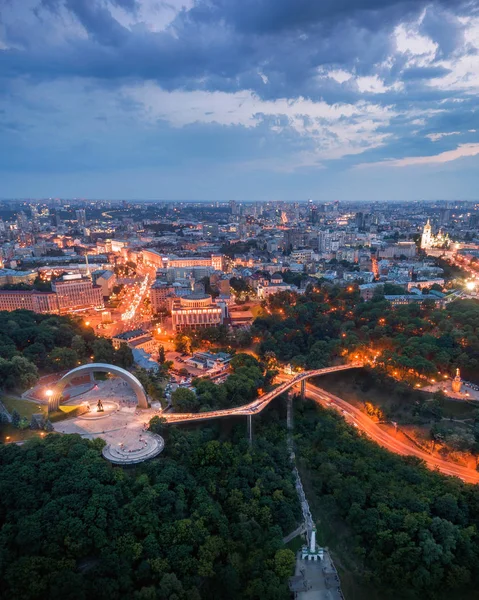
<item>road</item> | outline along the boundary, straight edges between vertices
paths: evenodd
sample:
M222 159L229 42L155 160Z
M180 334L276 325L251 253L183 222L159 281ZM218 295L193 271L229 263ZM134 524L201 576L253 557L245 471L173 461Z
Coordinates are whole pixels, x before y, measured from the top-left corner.
M341 412L346 421L356 426L378 444L392 452L405 456L410 455L418 457L425 462L430 469L439 471L444 474L458 477L468 483L479 483L479 473L472 469L458 465L431 455L413 444L403 442L383 429L357 408L346 401L326 391L311 384L306 385L307 396L323 406L330 408L335 408Z
M455 476L468 483L479 483L479 473L472 469L458 465L429 454L412 443L408 443L398 440L395 436L384 430L365 414L348 402L326 391L306 382L306 392L308 397L328 408L334 408L341 412L346 421L350 423L366 434L374 441L390 451L403 456L415 456L423 460L430 469L437 470L446 475ZM271 391L246 405L230 409L197 413L166 413L162 415L168 422L176 423L196 421L235 416L251 416L260 412L275 398L289 389L312 377L354 368L360 368L363 363L353 363L348 365L344 365L300 373L292 378L284 374L280 375L281 384Z

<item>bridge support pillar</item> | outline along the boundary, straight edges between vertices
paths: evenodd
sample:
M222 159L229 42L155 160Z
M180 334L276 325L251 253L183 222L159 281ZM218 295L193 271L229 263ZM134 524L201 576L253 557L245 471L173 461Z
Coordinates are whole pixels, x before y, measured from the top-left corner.
M304 378L301 382L301 399L304 400L305 398L306 385L306 381Z
M252 415L247 415L247 424L248 438L250 445L252 445L253 437L253 430Z
M287 429L292 431L293 427L293 415L292 406L293 398L291 394L288 394L287 403Z

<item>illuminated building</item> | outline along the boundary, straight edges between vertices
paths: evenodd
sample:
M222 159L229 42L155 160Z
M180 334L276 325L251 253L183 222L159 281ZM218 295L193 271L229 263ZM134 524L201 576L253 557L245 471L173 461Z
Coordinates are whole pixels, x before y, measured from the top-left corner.
M403 257L410 258L414 258L417 252L417 248L415 242L402 241L395 244L389 244L383 247L378 250L378 258L398 258Z
M150 296L151 306L153 314L169 308L169 302L176 296L185 296L192 293L191 285L187 282L183 283L178 282L170 283L161 281L157 281L150 287Z
M68 312L74 310L79 310L89 308L103 308L102 289L98 286L94 286L90 278L82 276L78 274L67 274L60 279L52 283L52 291L56 293L60 312Z
M19 290L0 290L0 311L12 311L20 309L30 310L37 313L55 313L59 311L57 295L52 292L23 291Z
M437 235L432 235L432 228L429 219L424 227L423 232L421 238L421 249L425 250L433 248L441 248L448 247L450 242L448 234L443 234L440 230Z
M131 349L141 349L148 353L154 353L158 348L158 343L145 331L141 329L130 331L128 331L117 335L112 338L112 344L115 349L119 349L122 343L126 343Z
M227 308L214 304L210 295L198 293L194 293L186 297L180 297L174 303L171 311L172 315L173 329L177 331L184 329L196 329L210 327L215 327L223 324L225 312L227 313Z
M109 270L97 270L92 273L92 277L95 284L101 288L103 297L108 298L113 292L113 288L115 287L117 278L114 272Z
M168 296L175 294L175 287L171 284L164 282L156 281L150 289L150 295L151 307L153 314L155 314L162 310L166 309L167 305L167 300Z
M429 288L434 285L439 285L442 289L445 284L444 278L432 278L430 279L424 279L412 281L407 283L407 290L409 291L413 288L423 289L424 288Z
M279 292L287 291L298 292L298 288L293 284L288 284L284 282L280 273L276 273L271 276L271 281L264 281L264 283L258 284L257 291L258 297L262 299L266 298L271 295L275 294Z
M211 267L216 270L223 271L225 267L224 255L220 254L213 254L209 257L178 257L173 255L169 256L164 256L157 252L156 250L142 250L143 261L147 264L159 268L175 268L198 267Z

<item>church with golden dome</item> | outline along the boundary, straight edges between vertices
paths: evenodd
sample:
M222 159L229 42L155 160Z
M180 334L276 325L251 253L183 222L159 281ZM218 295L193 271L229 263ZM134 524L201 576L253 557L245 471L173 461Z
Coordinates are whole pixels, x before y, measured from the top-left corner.
M423 229L423 232L421 238L421 249L425 250L433 248L447 248L450 243L449 234L444 234L440 229L436 236L432 232L432 227L429 218L426 224Z

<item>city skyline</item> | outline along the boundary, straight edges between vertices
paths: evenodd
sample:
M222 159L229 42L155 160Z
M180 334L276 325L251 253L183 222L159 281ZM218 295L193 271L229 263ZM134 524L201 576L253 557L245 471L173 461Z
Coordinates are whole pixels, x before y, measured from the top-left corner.
M239 10L236 2L215 0L208 5L184 0L163 4L148 0L85 1L31 0L22 4L5 3L0 26L0 56L4 83L0 103L2 197L81 197L141 200L168 198L173 202L190 198L254 200L312 198L322 201L475 199L479 174L479 124L477 114L479 23L476 2L351 1L340 3L249 2Z

